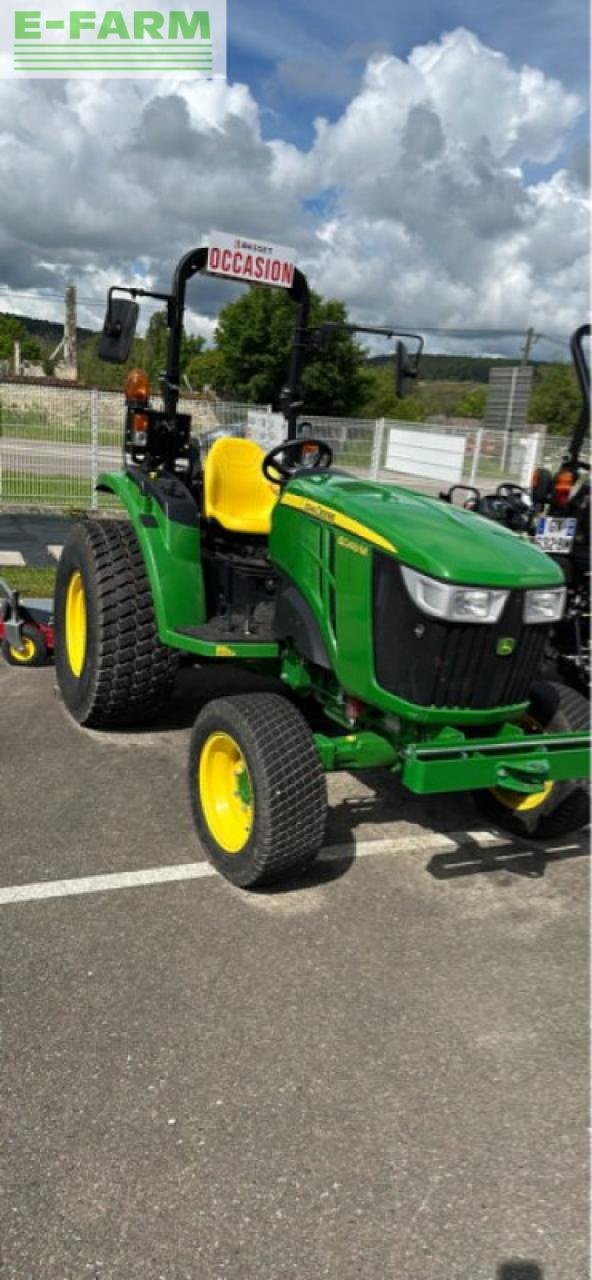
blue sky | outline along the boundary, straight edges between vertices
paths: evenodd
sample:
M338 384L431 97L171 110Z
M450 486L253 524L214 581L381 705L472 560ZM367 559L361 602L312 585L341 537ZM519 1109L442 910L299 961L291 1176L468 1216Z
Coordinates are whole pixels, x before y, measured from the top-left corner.
M438 39L444 31L465 25L487 45L506 54L515 65L529 64L562 81L565 87L588 96L589 30L588 7L584 0L370 0L362 5L329 0L293 0L283 5L275 0L228 0L229 78L248 82L262 109L264 134L282 137L301 145L309 145L314 117L321 114L333 120L357 89L369 52L378 48L405 58L414 46ZM577 132L579 138L585 137L586 124L581 120Z
M0 281L7 304L31 314L52 314L39 290L58 292L75 279L89 312L81 311L81 323L96 323L108 285L117 279L166 287L173 262L190 246L202 243L213 228L290 244L317 292L341 299L357 321L486 331L504 329L568 335L588 311L590 212L585 168L588 88L588 21L586 0L368 0L360 6L329 0L229 0L228 81L197 81L190 74L158 80L0 81ZM196 330L211 338L227 285L201 284L191 321Z

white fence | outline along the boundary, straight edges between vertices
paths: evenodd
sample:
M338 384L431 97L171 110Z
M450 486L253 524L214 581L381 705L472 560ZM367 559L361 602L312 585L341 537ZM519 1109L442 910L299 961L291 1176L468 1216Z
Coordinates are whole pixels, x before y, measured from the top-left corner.
M449 484L461 482L464 474L464 464L467 440L465 435L448 435L438 431L420 432L408 428L404 429L390 427L388 433L386 455L383 466L386 470L414 477L419 476Z
M454 481L490 491L503 481L525 485L544 448L545 434L542 428L531 434L512 434L487 430L478 423L457 424L404 422L396 420L369 420L308 417L313 434L325 439L332 446L336 464L341 468L392 484L398 483L434 495ZM430 452L436 437L439 467L430 468L425 463L426 450ZM451 462L450 471L453 477L450 481L445 475L447 455ZM402 442L404 437L407 443L399 449L399 466L394 441Z
M0 382L0 507L83 509L105 505L110 500L96 493L96 482L100 471L121 468L125 411L122 393L60 386ZM193 433L199 436L234 426L245 428L248 405L182 398L179 403L180 411L191 414ZM154 396L152 403L158 408L159 400Z
M100 471L121 467L124 415L122 393L22 382L0 381L0 507L34 509L93 508L110 500L96 493L95 484ZM543 432L533 435L493 432L476 423L457 425L324 417L305 416L302 421L310 424L309 433L326 440L332 446L336 466L357 475L405 485L435 494L450 482L446 464L449 453L450 472L464 483L491 490L502 480L525 484L535 463L559 460L566 443L553 438L546 442ZM191 414L193 434L205 442L219 431L230 428L261 440L262 444L274 443L282 424L269 407L187 398L180 400L180 410ZM430 469L425 460L433 445L436 436L441 467Z

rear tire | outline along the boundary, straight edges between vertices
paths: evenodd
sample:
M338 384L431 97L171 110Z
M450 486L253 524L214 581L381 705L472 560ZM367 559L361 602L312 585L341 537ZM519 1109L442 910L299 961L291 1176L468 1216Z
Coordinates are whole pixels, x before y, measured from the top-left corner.
M48 660L48 649L42 634L36 627L24 623L21 633L23 645L23 650L14 649L6 639L2 643L2 655L9 665L21 667L39 667L45 665Z
M534 807L520 811L511 807L511 797L518 793L498 791L478 791L474 793L478 809L488 821L518 836L543 840L553 839L580 830L589 820L589 799L588 786L585 781L575 780L567 782L555 782L547 793L541 792L540 802ZM589 730L589 702L579 692L563 684L540 681L533 688L528 720L535 723L537 729L552 732L576 732Z
M190 747L189 776L192 811L199 838L211 862L229 881L243 888L251 888L298 874L314 860L323 842L327 803L325 776L310 729L301 713L280 695L256 694L220 698L207 704L195 722Z
M125 521L91 519L71 528L58 567L55 596L55 656L58 685L69 712L79 724L94 728L138 725L153 719L171 695L178 661L176 652L158 641L152 597L141 550L132 525Z

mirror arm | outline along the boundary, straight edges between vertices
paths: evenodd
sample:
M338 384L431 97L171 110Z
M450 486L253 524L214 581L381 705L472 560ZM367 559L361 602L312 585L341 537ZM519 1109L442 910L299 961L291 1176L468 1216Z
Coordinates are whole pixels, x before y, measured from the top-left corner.
M112 300L114 293L124 293L130 295L134 300L138 297L149 297L166 302L169 309L174 301L170 294L161 293L134 287L118 286L111 286L108 291L108 297L107 314L105 324L105 331L112 337L118 337L121 332L121 326L120 322L112 323L111 316Z

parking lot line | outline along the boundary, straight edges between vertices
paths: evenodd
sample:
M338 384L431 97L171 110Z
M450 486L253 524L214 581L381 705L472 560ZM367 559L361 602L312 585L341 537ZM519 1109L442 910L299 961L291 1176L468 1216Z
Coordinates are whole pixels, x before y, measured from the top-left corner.
M0 567L17 567L24 566L25 562L24 556L20 551L6 550L0 550Z
M131 888L217 876L215 868L209 862L192 862L132 871L0 887L0 906ZM349 857L365 857L394 852L400 854L417 852L444 853L467 844L485 847L497 844L506 844L508 840L487 831L443 834L422 832L419 836L411 836L399 841L387 838L326 846L319 855L321 860L337 860Z

